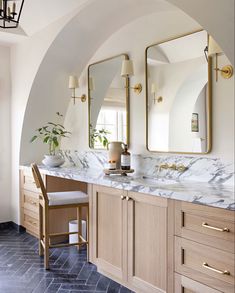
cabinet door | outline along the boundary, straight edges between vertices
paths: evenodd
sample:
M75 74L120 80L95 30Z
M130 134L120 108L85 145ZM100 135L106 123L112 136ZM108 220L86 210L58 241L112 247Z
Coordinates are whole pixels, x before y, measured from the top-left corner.
M100 186L93 186L92 209L92 217L93 219L92 224L93 234L92 238L93 242L92 244L93 248L92 252L93 260L98 267L99 271L112 278L118 281L126 281L127 277L127 201L125 199L127 192L117 189Z
M154 293L171 292L167 287L167 282L168 274L172 274L166 270L171 268L173 273L172 265L168 264L168 258L167 260L168 250L167 242L168 234L168 221L167 208L168 200L164 199L142 194L129 192L128 209L128 282L138 292Z
M180 275L176 273L175 276L175 293L219 293L222 291L218 291L212 288L210 288L206 286L205 285L190 279L184 276Z

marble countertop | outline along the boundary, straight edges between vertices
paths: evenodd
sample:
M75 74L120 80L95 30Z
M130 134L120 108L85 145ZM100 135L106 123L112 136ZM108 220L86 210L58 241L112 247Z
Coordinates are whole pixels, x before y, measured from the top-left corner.
M42 165L43 166L39 166L40 170L43 174L64 178L80 181L88 183L106 186L124 190L138 192L156 196L200 204L231 210L235 210L234 186L220 184L191 181L179 181L167 179L161 177L156 180L148 177L144 178L141 176L133 175L123 176L117 175L105 176L102 170L89 168L67 167L50 168ZM30 166L21 166L21 169L28 169Z

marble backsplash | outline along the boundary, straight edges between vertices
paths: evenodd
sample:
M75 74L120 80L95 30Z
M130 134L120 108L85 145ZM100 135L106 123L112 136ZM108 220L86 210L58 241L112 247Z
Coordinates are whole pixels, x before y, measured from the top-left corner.
M203 157L184 156L178 155L171 155L163 156L150 154L152 155L132 155L131 160L133 169L135 169L135 175L141 176L142 175L154 177L162 176L163 177L180 181L194 181L230 185L234 185L234 163L226 164L217 158ZM107 167L107 152L103 151L82 151L84 152L77 151L65 150L61 152L66 160L65 165L72 166L76 166L83 169L93 168L94 169L102 169ZM181 165L183 165L188 168L185 171L181 172L174 170L159 170L159 166L163 163Z

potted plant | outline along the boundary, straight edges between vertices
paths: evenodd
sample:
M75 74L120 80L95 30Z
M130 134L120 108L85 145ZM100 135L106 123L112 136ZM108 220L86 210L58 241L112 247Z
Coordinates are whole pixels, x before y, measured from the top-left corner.
M36 130L36 134L32 137L30 141L31 143L39 139L44 143L48 145L49 149L49 154L45 155L45 159L41 162L46 165L50 167L57 167L63 164L64 163L64 159L59 152L60 145L62 136L63 137L67 137L71 133L65 130L64 126L59 123L60 118L64 116L58 112L56 112L57 118L58 116L58 121L57 123L52 122L48 122L43 126L37 129Z

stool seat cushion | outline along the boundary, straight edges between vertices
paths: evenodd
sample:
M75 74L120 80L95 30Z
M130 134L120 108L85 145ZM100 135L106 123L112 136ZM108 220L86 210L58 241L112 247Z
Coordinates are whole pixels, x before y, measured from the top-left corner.
M47 193L49 201L49 206L63 205L76 204L88 203L89 201L88 195L86 193L79 191L68 191L64 192L55 192Z

